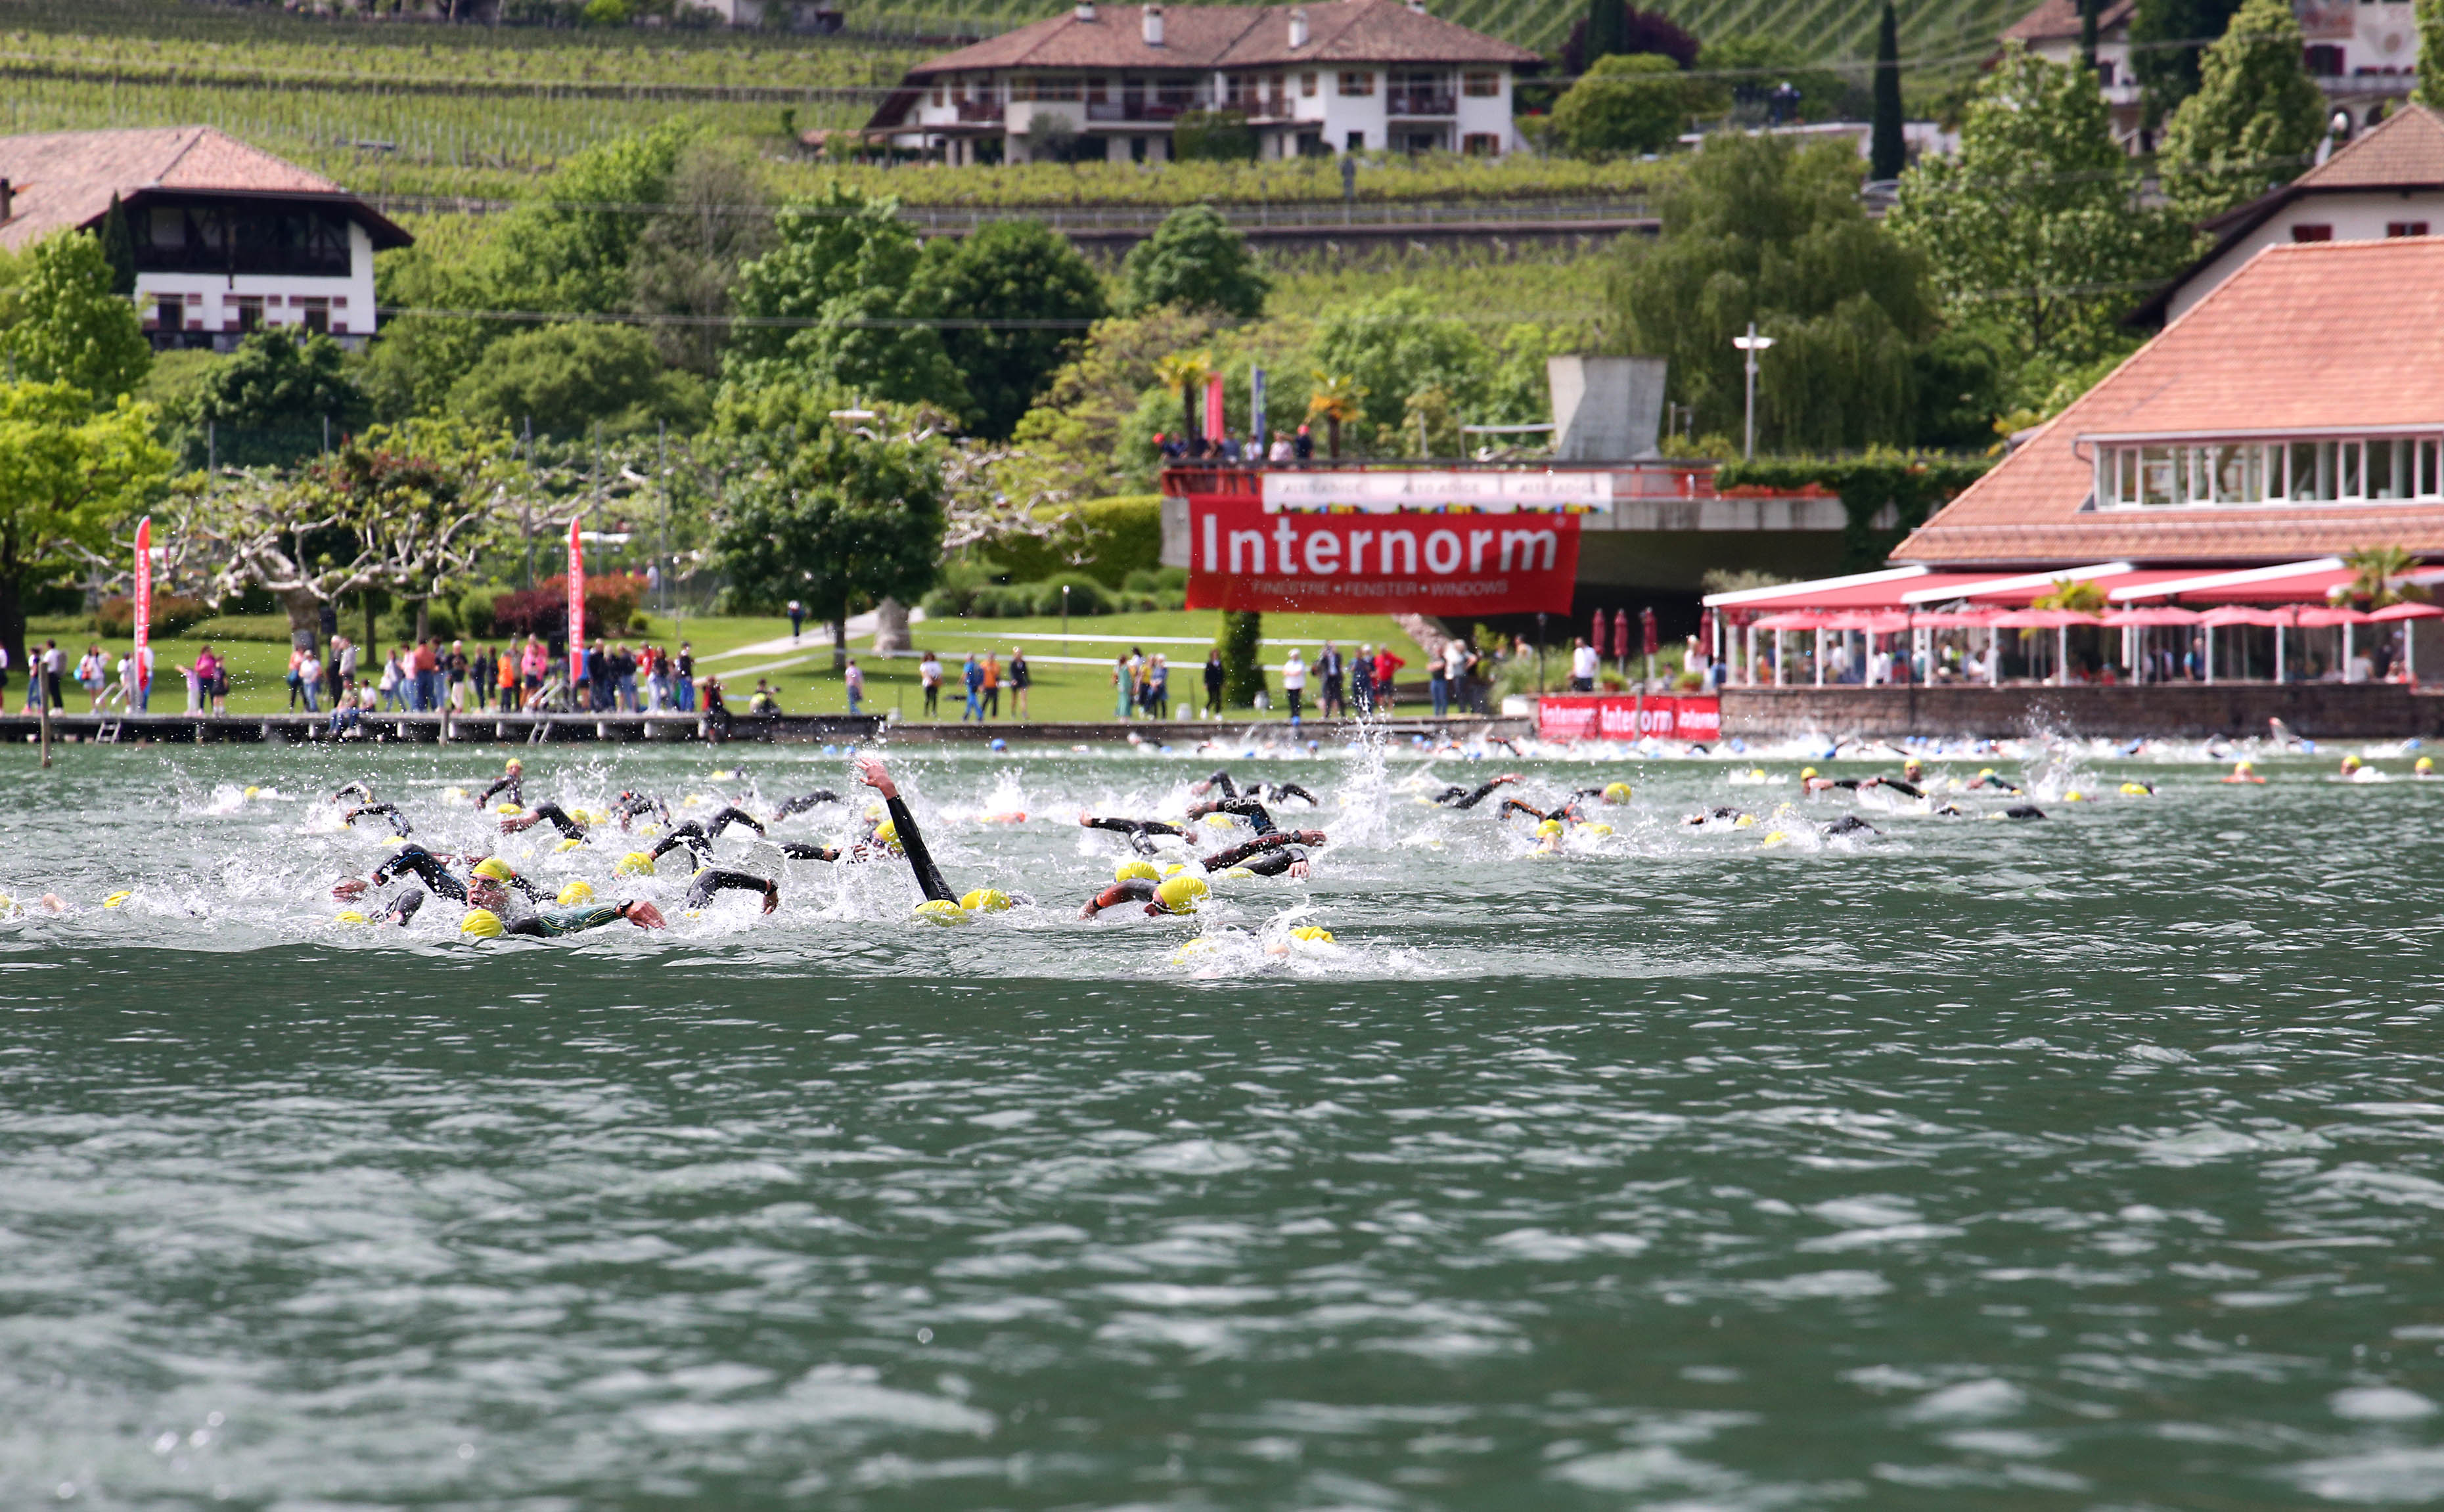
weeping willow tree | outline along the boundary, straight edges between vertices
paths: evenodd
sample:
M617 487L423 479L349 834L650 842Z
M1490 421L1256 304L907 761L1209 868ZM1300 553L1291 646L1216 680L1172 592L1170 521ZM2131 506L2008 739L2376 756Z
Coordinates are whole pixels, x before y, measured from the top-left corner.
M1615 281L1614 302L1636 353L1668 359L1675 399L1693 406L1698 433L1735 434L1744 423L1745 385L1742 355L1731 343L1751 322L1776 343L1762 358L1758 397L1760 445L1780 452L1823 451L1915 440L1918 355L1938 326L1922 258L1895 242L1866 217L1857 199L1861 164L1848 143L1798 147L1784 139L1722 132L1711 138L1662 206L1662 236L1655 243L1628 247Z

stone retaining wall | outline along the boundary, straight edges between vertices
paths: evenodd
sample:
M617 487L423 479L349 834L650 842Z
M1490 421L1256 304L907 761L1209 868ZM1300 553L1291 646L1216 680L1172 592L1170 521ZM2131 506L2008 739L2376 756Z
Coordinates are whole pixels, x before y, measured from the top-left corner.
M2234 684L2203 685L2031 687L1728 688L1722 691L1722 734L1752 739L1808 735L2016 737L2040 732L2115 738L2144 736L2183 738L2264 736L2270 718L2280 718L2296 733L2312 738L2398 738L2444 734L2444 695L2396 684Z

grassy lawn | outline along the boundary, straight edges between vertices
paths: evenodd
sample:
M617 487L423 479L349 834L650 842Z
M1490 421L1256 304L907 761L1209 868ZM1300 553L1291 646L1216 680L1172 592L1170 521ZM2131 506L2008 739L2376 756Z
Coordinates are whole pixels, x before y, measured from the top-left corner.
M1007 664L1013 646L1026 646L1035 680L1028 714L1036 720L1104 720L1113 717L1112 661L1134 646L1171 660L1174 714L1202 700L1201 667L1219 620L1212 610L1072 618L1065 642L1059 618L935 620L915 626L916 647L936 651L946 665L943 716L957 720L961 698L951 691L966 654L991 651ZM845 712L843 679L832 670L829 639L810 623L799 645L770 652L724 655L789 636L786 618L651 618L646 635L629 637L675 648L682 636L694 645L700 676L720 675L734 709L743 710L758 675L776 686L783 709L793 713ZM287 643L272 638L283 622L275 616L210 621L182 636L157 640L156 713L184 710L184 684L177 673L207 642L230 664L232 714L286 712ZM1416 669L1422 653L1387 617L1278 615L1266 618L1266 663L1275 667L1292 643L1310 660L1327 636L1347 655L1359 644L1385 644ZM918 719L923 705L915 654L880 662L854 636L851 647L867 677L866 711L900 709L904 718ZM57 637L73 657L97 637L67 619L37 619L28 635ZM68 711L83 712L85 700L74 687L65 691ZM23 703L24 680L14 678L9 707ZM113 661L127 644L103 641ZM1006 691L1001 718L1013 714Z

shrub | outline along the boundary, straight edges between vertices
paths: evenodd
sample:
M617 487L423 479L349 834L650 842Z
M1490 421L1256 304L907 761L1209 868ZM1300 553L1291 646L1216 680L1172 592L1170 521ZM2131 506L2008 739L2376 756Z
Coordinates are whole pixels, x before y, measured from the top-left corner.
M494 587L474 587L467 590L459 596L457 602L458 616L468 635L488 640L496 634L495 602L505 590Z
M156 595L152 601L150 635L168 638L213 616L213 607L200 599L176 595ZM96 633L112 639L133 636L134 600L124 597L104 600L92 618Z
M491 603L495 634L517 636L536 634L547 641L566 635L566 579L563 574L541 581L534 589L497 595ZM634 624L646 583L640 574L614 574L587 579L584 599L587 634L623 635Z
M1007 563L1006 574L1015 581L1045 581L1080 569L1109 588L1122 587L1132 572L1157 570L1161 544L1160 499L1156 495L1129 495L1084 501L1065 526L1047 538L1014 536L995 541L992 550Z
M1082 572L1068 572L1028 586L1034 606L1031 613L1046 617L1057 617L1064 612L1064 587L1067 586L1067 612L1073 616L1096 616L1112 612L1114 606L1111 597L1102 583Z

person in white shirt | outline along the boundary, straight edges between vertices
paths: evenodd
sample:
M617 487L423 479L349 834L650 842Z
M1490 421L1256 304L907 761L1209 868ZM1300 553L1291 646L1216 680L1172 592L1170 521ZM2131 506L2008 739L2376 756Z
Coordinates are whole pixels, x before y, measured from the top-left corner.
M1572 653L1570 687L1575 691L1589 692L1594 691L1601 667L1601 657L1585 637L1578 637Z
M320 658L308 651L301 659L299 666L300 689L306 713L315 714L320 713L319 697L324 673Z
M1283 683L1292 730L1300 728L1307 667L1298 650L1294 647L1288 651L1282 672Z
M1469 659L1469 648L1465 642L1456 637L1445 642L1442 652L1449 698L1466 711L1468 702L1464 694L1464 681Z

